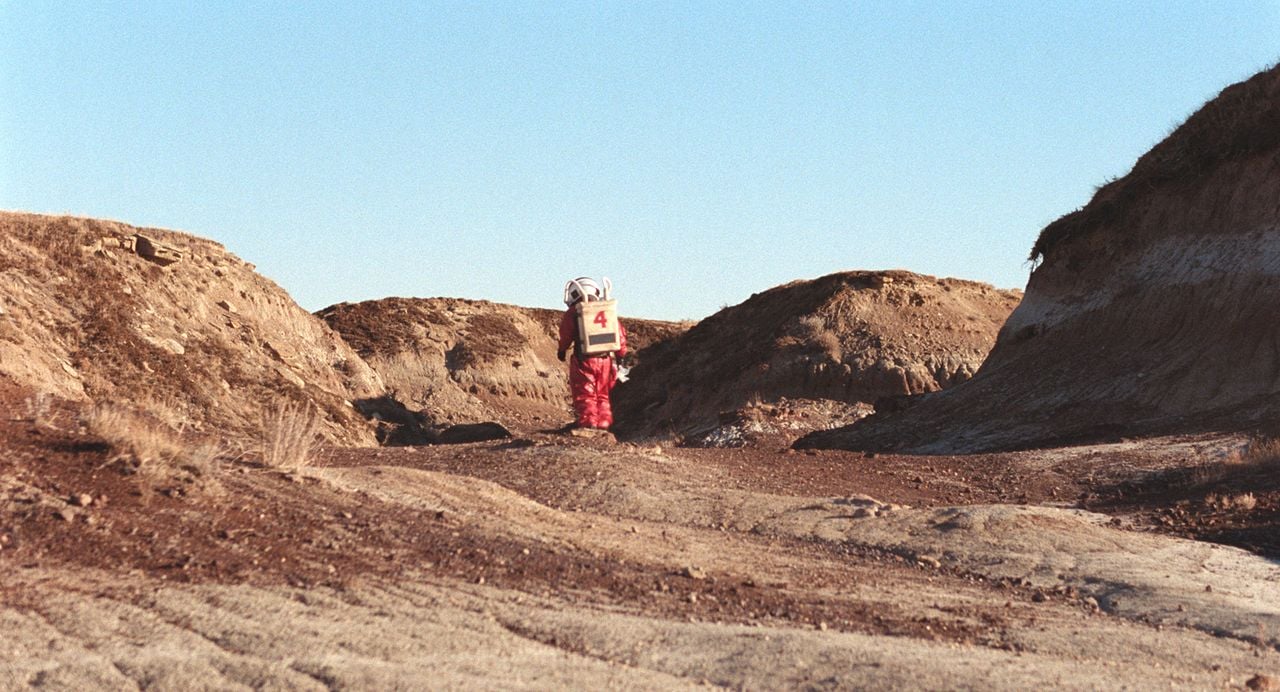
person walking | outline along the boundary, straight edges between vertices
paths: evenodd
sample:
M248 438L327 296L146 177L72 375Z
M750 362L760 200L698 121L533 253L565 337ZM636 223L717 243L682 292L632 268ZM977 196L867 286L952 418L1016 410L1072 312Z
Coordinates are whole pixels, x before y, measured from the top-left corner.
M564 290L564 301L567 307L560 323L557 356L563 362L571 347L573 351L569 359L569 382L575 415L575 423L578 428L608 430L613 422L610 395L618 376L617 358L625 357L627 351L626 332L617 317L616 303L611 297L612 286L608 278L602 278L603 288L588 276L568 281Z

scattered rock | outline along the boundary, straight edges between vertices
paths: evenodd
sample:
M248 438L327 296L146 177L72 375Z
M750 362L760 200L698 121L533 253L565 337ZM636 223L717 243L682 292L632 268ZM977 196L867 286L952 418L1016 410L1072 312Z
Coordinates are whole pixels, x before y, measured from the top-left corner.
M1280 680L1272 676L1264 674L1256 674L1248 680L1245 684L1248 689L1253 690L1267 691L1274 690L1280 690Z
M476 442L508 438L512 437L510 431L500 424L495 422L484 422L453 425L447 428L437 436L436 442L440 444L455 444Z
M69 500L70 504L80 507L87 507L93 503L93 498L91 494L81 493L80 494L72 495Z
M217 303L217 305L227 312L231 314L238 314L239 312L235 305L230 302L226 300L222 300Z
M700 567L692 566L687 566L679 572L680 575L691 579L698 580L706 579L707 575L706 571Z
M142 234L134 234L132 241L132 248L137 255L161 266L168 266L182 260L186 256L183 251L173 246L162 243L155 239Z
M64 521L70 522L74 520L76 516L76 512L69 508L63 508L55 513L55 518Z

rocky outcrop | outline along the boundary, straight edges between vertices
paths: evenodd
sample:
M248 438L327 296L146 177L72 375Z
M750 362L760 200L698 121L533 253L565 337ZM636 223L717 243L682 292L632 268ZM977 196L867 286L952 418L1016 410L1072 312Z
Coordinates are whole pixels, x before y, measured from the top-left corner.
M1090 204L1045 228L1031 253L1041 263L1030 278L1024 299L1008 320L988 361L972 381L954 390L926 397L906 411L872 417L850 427L807 437L800 445L935 452L959 452L1016 448L1162 432L1244 428L1275 417L1280 403L1280 327L1275 317L1280 300L1280 68L1273 68L1222 92L1137 162L1129 174L1100 188Z
M266 410L287 401L311 404L324 415L326 437L350 444L373 443L372 429L354 409L351 401L381 395L382 385L376 374L327 326L298 306L282 289L215 242L174 231L135 228L118 222L0 211L0 375L31 389L78 401L107 401L142 410L177 428L229 434L255 432Z
M790 398L872 403L885 399L940 390L968 379L979 368L995 339L996 332L1019 300L1018 291L1000 291L986 284L925 276L903 271L838 273L810 281L799 281L771 289L707 318L682 336L646 352L631 381L617 388L614 401L622 434L694 436L718 424L722 412L738 409L749 403Z

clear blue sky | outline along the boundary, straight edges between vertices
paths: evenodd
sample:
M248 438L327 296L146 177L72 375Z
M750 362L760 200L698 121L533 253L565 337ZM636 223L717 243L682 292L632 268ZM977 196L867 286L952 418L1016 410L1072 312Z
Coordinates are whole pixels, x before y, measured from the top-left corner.
M1027 275L1026 255L1040 227L1087 201L1095 185L1127 171L1135 160L1218 90L1280 60L1280 0L1050 2L513 2L0 2L0 208L91 216L183 230L219 240L287 289L306 308L387 296L457 296L555 308L564 280L580 274L612 276L625 314L666 319L700 318L779 283L850 269L900 268L1021 288Z

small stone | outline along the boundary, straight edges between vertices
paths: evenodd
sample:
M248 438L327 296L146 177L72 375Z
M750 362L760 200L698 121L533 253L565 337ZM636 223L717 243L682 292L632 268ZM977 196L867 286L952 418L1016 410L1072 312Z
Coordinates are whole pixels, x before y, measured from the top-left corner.
M688 602L692 604L696 604L698 600L698 593L690 593L687 598Z
M89 507L93 502L93 497L90 495L85 493L82 493L71 496L69 503L79 507Z
M818 623L817 628L821 631L827 631L829 626L825 621L823 621Z
M1032 596L1032 601L1034 602L1041 603L1046 601L1047 597L1045 593L1041 591L1036 591Z
M222 300L217 303L217 305L226 311L231 314L238 314L238 310L235 305L230 302L226 300Z
M696 580L701 580L707 577L706 571L696 566L686 566L680 573L680 575L689 578Z
M852 518L867 518L876 516L877 513L874 509L862 507L864 508L858 508L852 512Z
M1206 592L1212 592L1213 590L1212 586L1207 584L1204 588L1205 593Z
M1280 690L1280 680L1274 677L1263 674L1254 674L1245 684L1248 689L1253 690Z
M72 510L68 508L64 508L55 513L55 517L63 521L71 522L75 519L76 513Z

